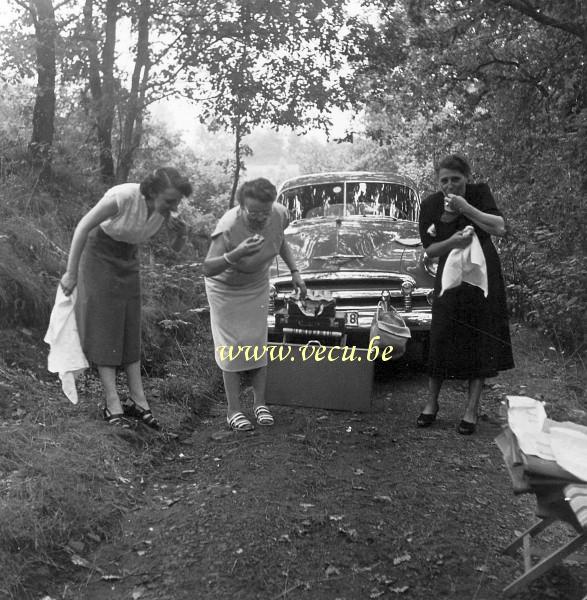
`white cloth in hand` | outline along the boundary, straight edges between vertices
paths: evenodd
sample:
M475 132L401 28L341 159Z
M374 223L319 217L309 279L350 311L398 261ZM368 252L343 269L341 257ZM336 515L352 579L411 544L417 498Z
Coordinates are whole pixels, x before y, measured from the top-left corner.
M482 289L486 298L488 295L488 282L486 261L477 234L473 231L471 244L464 248L454 248L449 254L442 275L440 297L448 289L456 287L465 282L478 287Z
M61 380L63 392L72 403L77 404L78 398L75 382L75 376L83 372L89 365L81 347L75 316L74 308L77 295L76 288L70 296L66 296L59 284L47 332L43 340L50 345L48 360L48 371L57 372Z

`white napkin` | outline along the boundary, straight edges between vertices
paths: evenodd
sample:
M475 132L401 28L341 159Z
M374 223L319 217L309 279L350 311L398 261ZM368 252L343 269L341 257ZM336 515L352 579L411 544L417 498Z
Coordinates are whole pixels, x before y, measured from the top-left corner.
M78 404L78 397L75 382L75 377L84 371L89 365L81 347L75 316L74 308L77 295L76 288L70 296L66 296L59 285L47 332L44 341L50 345L48 360L48 371L57 372L61 380L63 392L72 403Z
M454 248L449 254L443 270L442 279L442 287L440 297L448 289L456 287L465 282L478 287L482 289L486 298L488 294L488 287L487 268L484 254L477 236L473 231L471 243L465 248Z

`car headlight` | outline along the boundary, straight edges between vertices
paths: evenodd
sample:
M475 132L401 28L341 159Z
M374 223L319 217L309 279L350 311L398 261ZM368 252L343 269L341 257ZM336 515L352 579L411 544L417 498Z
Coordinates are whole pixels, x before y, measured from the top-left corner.
M425 270L431 275L435 277L437 273L439 259L438 257L430 258L425 252L423 261Z
M404 281L401 286L401 292L403 297L404 303L404 310L408 312L412 310L412 294L415 288L414 284L410 281Z
M401 286L401 292L404 297L409 296L413 293L414 287L415 287L413 283L409 281L404 281Z

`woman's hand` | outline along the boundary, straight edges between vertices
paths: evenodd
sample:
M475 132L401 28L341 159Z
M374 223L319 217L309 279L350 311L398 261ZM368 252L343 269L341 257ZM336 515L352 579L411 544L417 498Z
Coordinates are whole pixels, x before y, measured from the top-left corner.
M167 220L166 224L168 231L176 237L185 237L187 233L187 227L184 221L179 218L174 216L170 216Z
M233 254L237 256L237 260L254 254L258 252L261 248L264 242L264 238L257 234L246 239L242 242L234 249Z
M186 224L183 221L173 214L171 214L167 220L166 225L168 232L170 247L176 252L181 252L186 242L187 228Z
M471 232L466 227L465 230L460 230L456 232L448 240L453 248L466 248L471 242L473 237Z
M292 282L295 290L299 290L300 298L305 298L307 294L307 288L305 283L299 272L297 271L292 273Z
M77 277L73 275L69 272L67 272L61 277L60 284L65 295L66 296L70 296L75 288L77 284Z
M461 214L470 206L466 199L460 196L453 194L447 194L445 201L445 208L447 208L451 211Z

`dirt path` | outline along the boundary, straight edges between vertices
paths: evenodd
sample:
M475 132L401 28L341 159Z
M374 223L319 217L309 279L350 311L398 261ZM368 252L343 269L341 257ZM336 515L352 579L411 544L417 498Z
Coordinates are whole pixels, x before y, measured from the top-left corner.
M435 427L423 431L413 427L426 381L422 374L403 369L375 384L375 413L361 414L275 407L276 426L245 434L225 433L222 408L171 447L160 469L143 484L144 508L129 512L122 536L113 544L100 546L90 561L99 570L82 572L83 581L61 589L59 597L93 600L109 598L141 600L224 599L332 599L393 598L426 599L447 598L488 600L500 597L500 590L520 572L517 560L501 556L498 550L534 521L534 500L531 496L514 497L500 453L492 440L499 431L498 402L505 393L537 392L558 385L541 364L534 364L536 372L513 372L496 381L498 387L486 390L483 406L484 419L476 436L458 436L454 428L461 416L462 384L450 383L442 397L440 420ZM587 593L587 548L543 578L518 598L581 600ZM563 526L543 533L544 544L537 552L546 552L549 542L559 543L569 535Z

